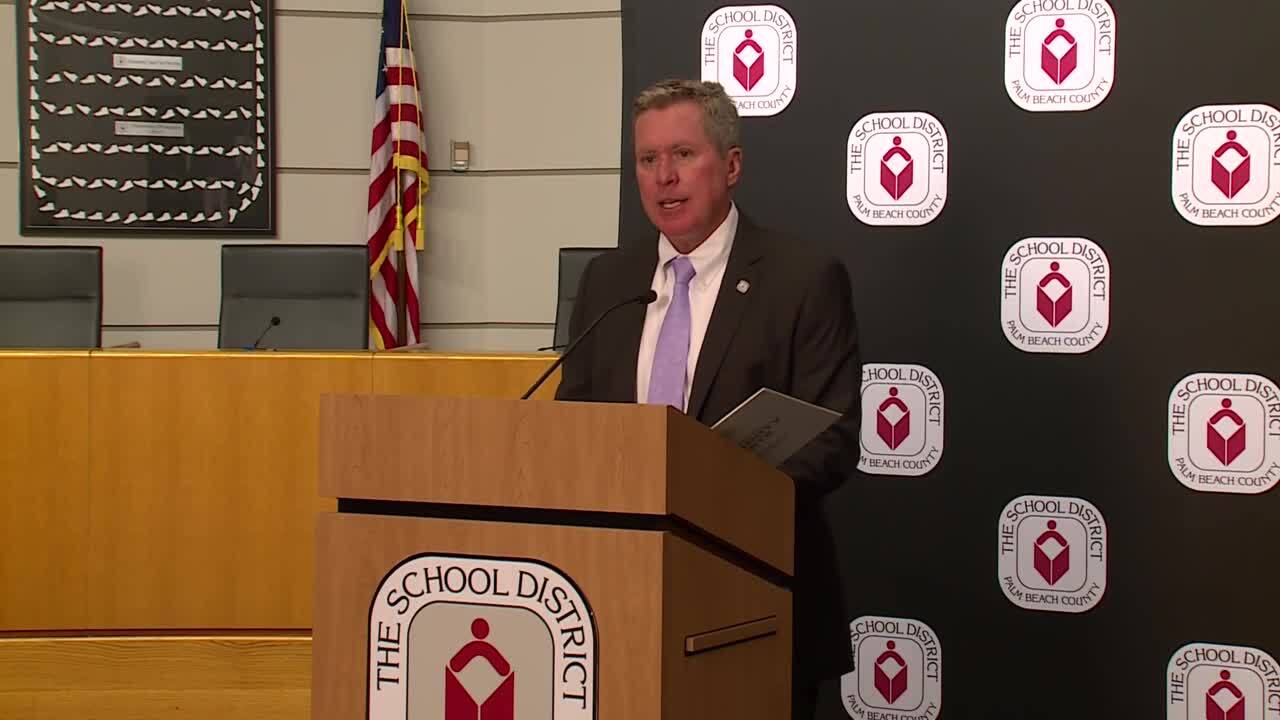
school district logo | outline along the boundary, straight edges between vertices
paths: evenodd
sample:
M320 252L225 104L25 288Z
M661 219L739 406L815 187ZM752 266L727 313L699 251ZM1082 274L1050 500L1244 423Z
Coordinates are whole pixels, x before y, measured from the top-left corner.
M941 213L947 200L948 137L943 125L930 114L921 112L869 113L853 125L848 138L847 200L851 211L862 222L869 225L919 226L929 223Z
M1167 720L1280 720L1280 667L1271 655L1261 650L1249 647L1200 643L1191 643L1177 650L1170 659L1167 672Z
M1173 201L1179 212L1189 223L1206 226L1258 226L1274 220L1280 211L1280 111L1263 104L1201 106L1186 114L1177 125L1173 140Z
M1107 0L1043 0L1031 3L1020 0L1009 14L1006 26L1005 45L1006 66L1005 81L1008 96L1022 109L1035 112L1084 111L1096 107L1107 97L1115 81L1116 22L1113 10Z
M786 10L774 5L722 7L712 12L705 23L700 51L701 57L701 80L720 82L742 116L771 116L782 112L793 99L796 89L797 31L793 20Z
M863 369L862 398L861 453L858 469L873 474L915 476L922 475L933 469L941 458L944 442L944 393L940 381L932 371L920 365L866 364Z
M1023 351L1045 353L1085 353L1098 346L1106 335L1109 324L1109 313L1111 273L1107 256L1098 245L1085 238L1027 238L1013 245L1006 254L1001 277L1001 325L1009 342Z
M941 709L942 652L938 637L929 626L917 620L863 615L850 624L854 669L841 677L841 692L845 707L850 717L859 720L879 719L924 720L938 717Z
M1280 480L1280 388L1268 378L1250 374L1198 373L1184 378L1175 385L1169 397L1168 451L1170 468L1185 486L1197 491L1249 494L1267 492Z
M1000 585L1006 597L1014 604L1025 609L1053 612L1082 613L1097 605L1104 595L1107 584L1107 530L1105 521L1096 507L1087 501L1076 498L1026 495L1016 498L1005 507L998 524L999 561L998 566Z
M388 574L376 592L370 614L368 641L368 720L439 718L446 720L587 720L596 718L597 641L592 610L570 578L540 562L421 554L404 560Z

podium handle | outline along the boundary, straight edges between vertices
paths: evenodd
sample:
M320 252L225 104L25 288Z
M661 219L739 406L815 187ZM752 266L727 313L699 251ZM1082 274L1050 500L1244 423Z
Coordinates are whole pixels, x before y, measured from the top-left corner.
M685 640L685 656L703 653L733 644L741 643L777 634L778 628L778 617L773 615L760 619L688 636Z

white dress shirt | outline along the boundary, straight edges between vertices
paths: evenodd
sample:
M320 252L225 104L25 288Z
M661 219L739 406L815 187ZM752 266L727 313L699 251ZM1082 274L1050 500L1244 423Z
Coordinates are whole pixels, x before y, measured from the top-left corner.
M691 321L691 333L684 395L686 408L701 347L721 284L738 223L738 211L732 203L728 215L718 228L692 252L687 255L695 271L689 290ZM674 272L667 263L680 254L665 235L660 234L658 242L658 259L651 287L657 295L657 300L647 306L637 363L637 402L646 403L654 356L662 324L671 301L675 283Z

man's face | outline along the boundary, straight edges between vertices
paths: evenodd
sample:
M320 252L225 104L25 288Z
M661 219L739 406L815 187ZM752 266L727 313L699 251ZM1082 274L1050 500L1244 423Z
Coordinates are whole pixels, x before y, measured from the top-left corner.
M635 119L634 136L637 181L644 209L651 221L682 252L689 252L709 236L723 220L731 204L730 191L737 184L741 170L741 150L735 147L722 155L707 135L700 106L692 102L678 102L666 107L643 112Z

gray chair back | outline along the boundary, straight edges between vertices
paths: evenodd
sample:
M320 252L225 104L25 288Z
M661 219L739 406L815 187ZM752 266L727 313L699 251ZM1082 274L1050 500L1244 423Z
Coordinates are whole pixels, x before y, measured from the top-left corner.
M101 347L102 311L102 248L89 246L0 246L0 348L38 348L91 349Z
M554 349L562 349L571 341L569 325L577 295L580 279L588 263L595 257L609 250L609 248L589 247L565 247L559 249L558 266L557 299L553 345Z
M280 325L270 328L259 347L263 349L326 350L361 350L367 348L369 320L368 252L366 245L223 245L221 261L221 294L218 348L248 348L269 327L272 317L280 317Z

